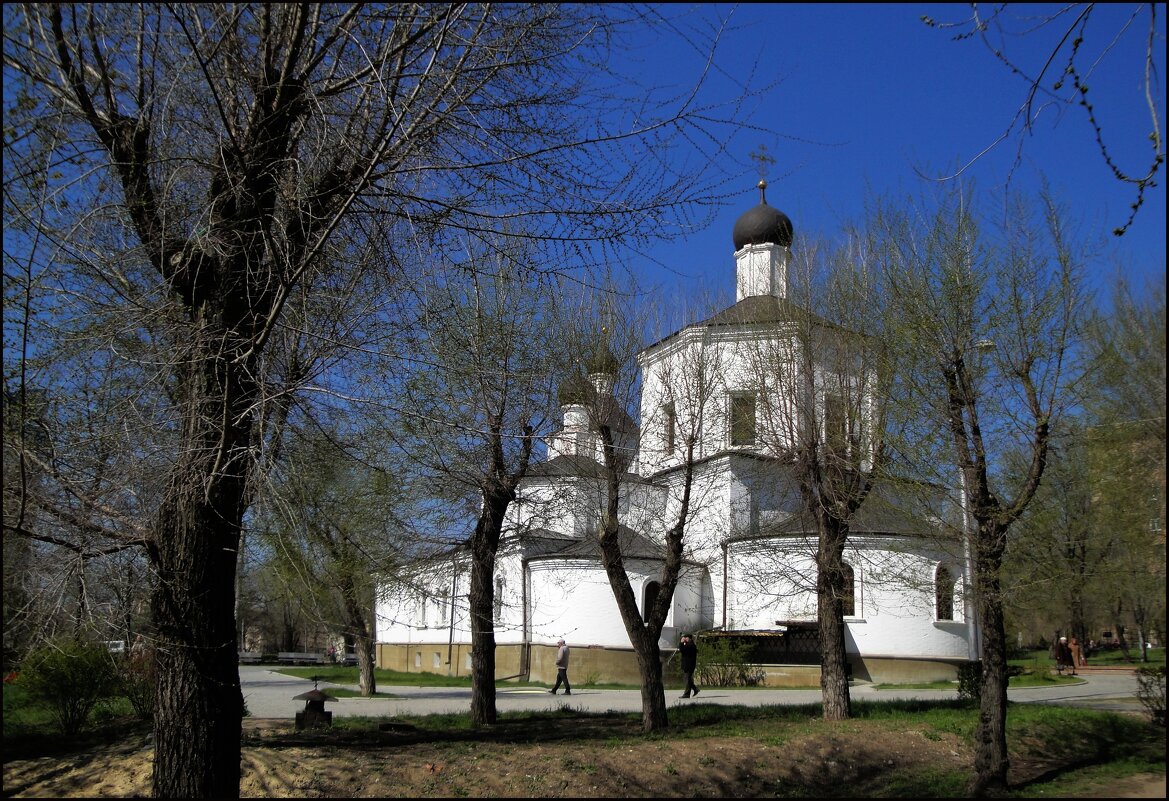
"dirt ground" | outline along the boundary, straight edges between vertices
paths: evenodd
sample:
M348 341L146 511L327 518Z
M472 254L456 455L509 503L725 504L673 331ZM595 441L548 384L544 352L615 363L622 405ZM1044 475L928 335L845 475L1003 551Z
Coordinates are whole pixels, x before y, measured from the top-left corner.
M504 722L487 734L435 738L406 728L370 736L341 731L297 733L290 721L246 720L244 730L242 797L725 797L870 795L865 787L888 786L888 771L898 768L972 765L972 752L956 736L932 732L899 732L897 737L875 722L855 721L784 741L746 736L687 740L644 738L631 744L615 736L631 730L629 722L565 717L519 730ZM152 750L142 733L80 752L5 761L3 795L17 797L137 797L149 793ZM1164 775L1133 777L1078 797L1166 797ZM1053 769L1039 760L1015 760L1011 783L1033 779ZM921 793L908 785L897 794L914 798Z

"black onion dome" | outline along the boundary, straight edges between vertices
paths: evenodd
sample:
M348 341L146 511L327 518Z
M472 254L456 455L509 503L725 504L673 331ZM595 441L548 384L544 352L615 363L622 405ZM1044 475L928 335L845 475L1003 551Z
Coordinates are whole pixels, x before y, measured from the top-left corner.
M734 226L732 234L736 252L747 245L774 244L790 248L793 238L793 227L789 218L783 213L766 203L764 192L766 188L766 181L759 181L759 186L761 198L760 203L740 216Z
M558 401L560 406L575 404L586 404L590 399L591 385L585 377L578 372L574 372L561 383L558 389Z
M619 371L619 362L604 339L600 339L586 363L586 369L589 375L603 374L615 377Z

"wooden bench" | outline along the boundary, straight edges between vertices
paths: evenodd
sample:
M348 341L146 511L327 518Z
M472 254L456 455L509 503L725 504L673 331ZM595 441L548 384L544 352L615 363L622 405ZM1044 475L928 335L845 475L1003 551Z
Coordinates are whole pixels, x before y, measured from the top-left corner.
M262 660L262 656L260 652L241 651L238 655L240 663L251 664L260 663Z
M277 658L279 663L298 664L325 664L325 656L319 653L297 652L279 652Z

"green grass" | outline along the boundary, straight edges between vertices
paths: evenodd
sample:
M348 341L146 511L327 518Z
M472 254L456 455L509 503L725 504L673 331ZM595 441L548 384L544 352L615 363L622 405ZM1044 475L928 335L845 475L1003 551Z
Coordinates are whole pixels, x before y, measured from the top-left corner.
M5 683L3 687L3 726L5 737L25 731L49 727L53 725L54 718L51 709L47 706L33 701L19 684Z
M501 714L494 731L517 731L514 749L527 747L525 735L535 744L541 742L540 735L523 733L549 730L559 718L570 717L583 742L591 738L612 748L637 747L638 743L735 737L751 739L765 745L786 744L807 736L823 735L827 724L839 730L880 731L895 739L910 733L935 742L951 735L972 743L979 713L974 706L957 701L866 701L853 703L853 720L830 724L822 722L820 704L760 707L707 705L700 702L670 710L670 729L648 736L638 733L638 713L585 713L566 709ZM1138 717L1093 710L1033 704L1011 704L1008 716L1008 739L1013 757L1049 763L1053 768L1026 785L1013 788L1007 797L1070 797L1096 794L1111 781L1138 774L1163 774L1165 769L1164 733ZM966 797L969 768L942 765L914 771L884 770L844 794L860 797ZM463 738L480 736L470 722L469 714L424 716L395 716L395 722L413 725L431 741L444 736L457 752L473 746ZM769 792L777 797L822 796L826 788L818 785L788 785ZM627 724L625 728L590 732L583 720L600 719ZM347 718L344 724L356 735L364 728L375 731L379 720ZM590 764L574 762L561 766L568 770L590 770ZM670 763L661 763L655 768L669 773Z
M425 672L404 672L377 668L373 672L378 685L389 685L430 687L471 687L470 677L455 677ZM334 684L359 685L359 668L350 666L331 665L312 667L275 667L274 670L282 674Z
M326 693L335 698L362 698L367 697L375 699L391 699L401 697L395 694L381 691L376 692L371 696L364 696L359 690L341 687L329 687Z
M1009 677L1009 687L1036 687L1055 686L1067 684L1077 684L1084 681L1078 677L1057 675L1041 669L1037 670L1030 670L1019 675ZM880 690L898 689L902 690L913 689L957 690L957 681L936 681L931 682L896 684L888 683L874 684L874 688Z
M551 710L500 713L499 724L485 731L472 726L470 713L393 717L393 723L415 727L434 747L453 754L476 750L481 739L507 737L508 748L523 749L542 742L549 732L599 743L615 748L631 748L650 742L736 737L776 747L824 732L827 724L841 731L874 731L893 738L915 735L934 742L952 735L972 744L979 711L974 706L958 701L853 701L853 721L824 724L819 703L796 706L725 706L706 704L700 698L694 703L669 710L670 728L649 738L639 732L640 713L585 713L564 707ZM1164 774L1165 766L1164 730L1150 726L1142 716L1037 704L1011 704L1007 720L1012 759L1034 759L1054 767L1027 786L1012 788L1010 797L1068 797L1097 794L1111 782L1140 773ZM18 685L4 685L4 743L7 751L43 755L108 742L132 731L141 737L149 727L129 722L126 700L116 698L82 735L71 740L56 734L49 711L27 697ZM964 797L969 768L936 765L924 770L880 770L847 793L875 797ZM374 742L385 717L335 717L332 730L360 741L368 735ZM824 794L823 786L803 784L769 788L769 794L779 797L806 797ZM587 773L598 768L583 758L562 768ZM338 667L330 670L351 671L322 680L356 683L354 670ZM589 731L589 720L613 723ZM319 677L326 671L290 668ZM379 681L392 682L394 674L385 670ZM655 767L668 772L669 762ZM415 681L424 674L405 674Z
M374 669L378 686L454 687L471 688L471 677L454 677L424 672L405 672L381 669ZM359 676L357 667L335 666L316 667L278 667L276 672L301 678L312 679L330 684L359 685ZM1050 686L1079 683L1079 678L1055 676L1044 666L1034 666L1029 660L1012 660L1010 664L1022 667L1028 672L1010 678L1010 687ZM956 690L956 681L939 681L924 683L887 684L873 685L878 689L927 689ZM596 689L639 690L639 685L611 682L599 682L590 684L574 682L576 686ZM534 682L509 682L499 682L496 687L549 687L548 683ZM330 687L329 693L337 697L361 697L359 692ZM666 692L681 690L682 683L666 680ZM756 690L783 689L771 687L736 687L735 690ZM376 697L396 697L391 694L379 693Z
M1049 671L1040 670L1009 677L1009 687L1030 687L1053 686L1065 684L1078 684L1084 680L1076 676L1070 676L1054 674Z
M1130 647L1129 652L1131 660L1126 660L1123 652L1120 648L1114 649L1096 650L1088 659L1088 666L1127 665L1140 666L1140 649ZM1055 663L1049 652L1045 650L1033 650L1009 661L1010 664L1016 664L1037 669L1054 669ZM1147 651L1149 665L1161 665L1166 664L1166 648L1152 648Z
M447 687L471 687L470 676L450 676L426 672L405 672L378 668L373 671L378 686ZM334 684L359 685L359 671L356 666L299 667L271 666L274 671L282 674ZM640 685L606 682L582 682L573 680L572 685L597 689L615 689L638 690ZM550 687L550 683L534 682L508 682L497 682L497 687ZM667 685L667 690L680 689L682 685L679 681L675 686ZM334 689L330 687L330 693L335 695Z

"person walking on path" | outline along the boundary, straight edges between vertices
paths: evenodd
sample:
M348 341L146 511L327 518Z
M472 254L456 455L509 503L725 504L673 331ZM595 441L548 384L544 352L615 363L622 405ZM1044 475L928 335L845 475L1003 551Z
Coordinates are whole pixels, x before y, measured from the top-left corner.
M566 644L565 640L561 639L558 642L558 650L556 659L557 675L556 682L553 688L548 691L555 695L561 684L563 682L565 689L565 695L571 695L571 689L567 675L567 671L569 662L569 648Z
M699 688L694 684L693 677L696 669L697 653L697 646L691 634L683 634L679 646L679 653L681 657L681 667L685 682L682 698L688 698L699 693Z
M1082 650L1077 638L1073 636L1070 638L1069 647L1071 657L1072 675L1076 675L1077 668L1084 665Z
M1057 671L1061 674L1065 668L1073 667L1071 650L1066 636L1060 638L1055 647L1055 658Z

